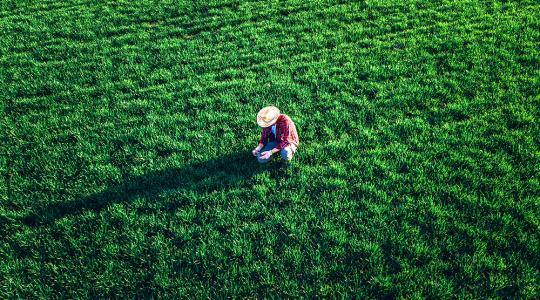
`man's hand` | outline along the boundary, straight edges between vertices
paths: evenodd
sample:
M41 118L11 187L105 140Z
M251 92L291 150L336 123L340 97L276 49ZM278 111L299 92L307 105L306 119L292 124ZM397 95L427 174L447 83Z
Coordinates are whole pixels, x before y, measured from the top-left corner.
M260 158L265 160L270 158L272 154L272 151L266 151L262 153L261 154Z
M258 147L257 147L253 150L252 151L253 156L257 156L258 155L261 148L259 145Z

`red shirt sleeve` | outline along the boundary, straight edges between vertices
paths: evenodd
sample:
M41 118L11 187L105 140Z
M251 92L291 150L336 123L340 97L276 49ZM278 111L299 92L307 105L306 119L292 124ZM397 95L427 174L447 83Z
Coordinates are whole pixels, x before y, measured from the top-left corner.
M261 134L261 136L259 140L259 144L267 145L265 144L268 142L269 134L271 130L270 128L263 128Z
M288 121L284 121L282 126L280 126L281 134L280 142L276 148L276 149L281 150L286 147L290 144L289 141L290 130L289 129L289 123Z

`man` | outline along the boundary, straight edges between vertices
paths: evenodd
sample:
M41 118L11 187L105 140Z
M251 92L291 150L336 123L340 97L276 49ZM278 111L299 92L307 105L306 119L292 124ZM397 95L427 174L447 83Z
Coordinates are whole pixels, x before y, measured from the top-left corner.
M280 113L279 109L273 106L269 106L260 110L257 116L257 124L263 128L258 145L252 152L254 156L256 156L259 163L267 163L272 159L272 155L279 152L282 158L287 161L291 160L296 152L299 144L299 139L295 125L289 116Z

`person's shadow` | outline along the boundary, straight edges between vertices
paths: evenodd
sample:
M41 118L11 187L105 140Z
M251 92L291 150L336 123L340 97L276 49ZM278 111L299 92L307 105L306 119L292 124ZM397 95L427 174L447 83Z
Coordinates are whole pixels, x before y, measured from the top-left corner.
M202 162L190 164L183 167L150 172L141 176L129 177L120 184L112 186L102 192L88 196L84 196L72 201L58 203L36 209L30 214L20 220L25 224L31 226L40 226L49 224L62 217L77 215L89 210L99 211L113 203L128 202L139 196L144 196L148 199L155 199L157 195L167 190L179 190L179 189L201 193L216 191L221 191L231 188L238 188L244 185L250 185L250 179L255 174L267 170L271 177L280 175L287 164L281 162L262 165L258 163L248 150L230 154ZM166 209L171 210L183 204L180 203L166 205Z

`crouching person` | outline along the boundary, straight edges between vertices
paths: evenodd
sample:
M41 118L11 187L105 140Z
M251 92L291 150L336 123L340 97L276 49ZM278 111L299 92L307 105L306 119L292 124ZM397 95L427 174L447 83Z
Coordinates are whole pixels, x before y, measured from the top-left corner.
M267 163L272 159L273 155L279 152L283 160L290 161L296 152L299 144L299 139L295 125L289 116L280 113L279 109L273 106L269 106L260 110L257 116L257 123L262 129L261 136L257 147L252 152L254 156L256 156L259 163Z

